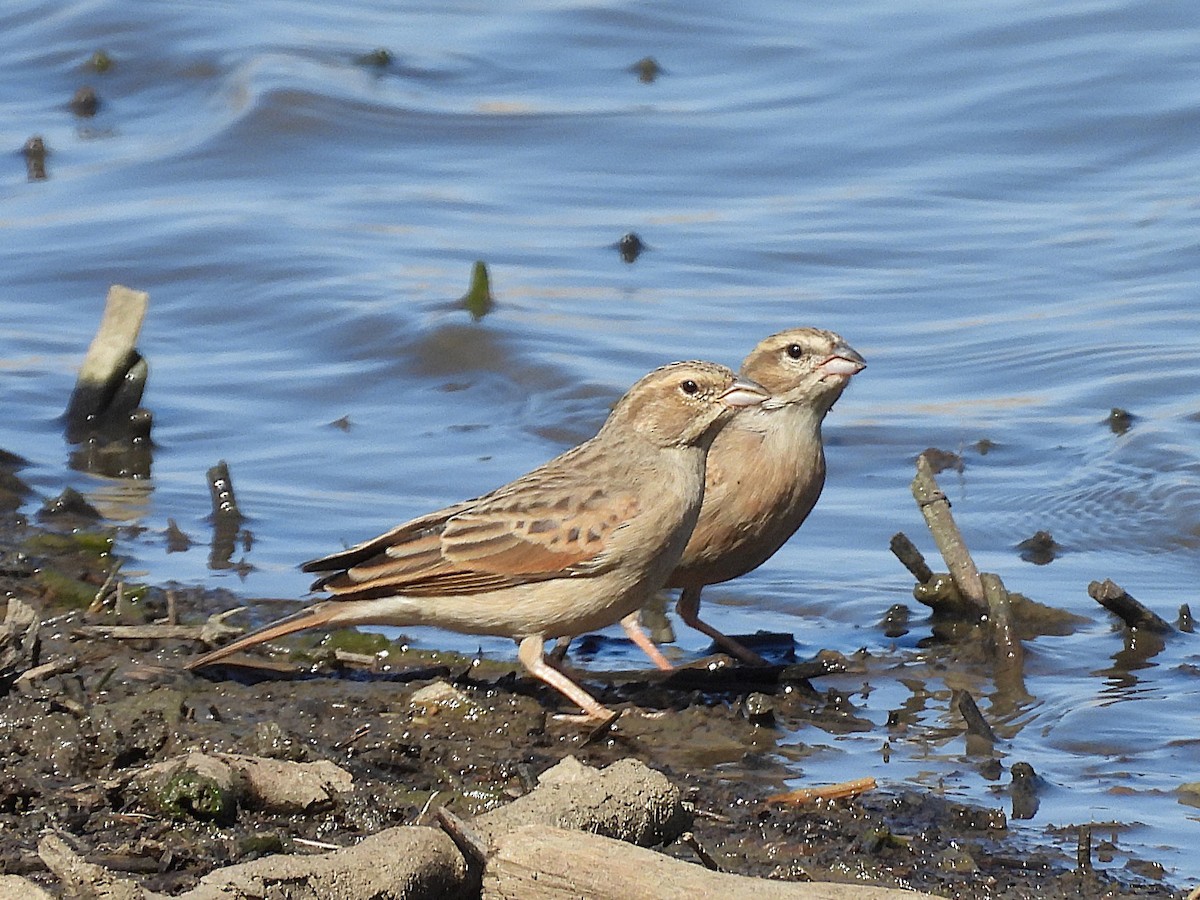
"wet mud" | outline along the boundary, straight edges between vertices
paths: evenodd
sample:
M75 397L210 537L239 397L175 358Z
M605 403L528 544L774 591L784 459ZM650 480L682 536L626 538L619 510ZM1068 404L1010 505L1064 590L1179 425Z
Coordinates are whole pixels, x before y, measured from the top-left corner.
M603 701L626 711L612 729L593 733L554 718L562 699L523 675L512 662L412 651L372 634L304 635L284 653L262 654L198 675L182 668L222 627L250 627L281 613L279 601L254 605L229 620L213 618L247 602L224 591L128 584L115 577L114 530L74 513L31 524L16 513L21 493L13 481L0 514L0 582L10 603L0 664L0 875L23 876L56 897L65 890L39 853L39 841L51 833L83 859L155 892L183 893L214 869L278 854L311 854L348 846L395 825L434 824L439 807L465 818L501 808L532 791L540 775L569 756L598 768L631 757L662 773L680 790L692 818L690 838L669 844L661 853L732 873L793 881L822 880L911 888L949 897L1179 897L1152 859L1106 868L1100 832L1078 827L1036 846L1011 834L1007 821L1017 802L1036 804L1036 774L1013 769L1014 797L993 808L960 804L938 793L885 784L848 798L799 803L785 798L804 745L781 746L779 736L808 723L834 734L878 728L856 712L854 696L820 686L823 672L848 671L871 661L833 654L759 671L707 661L666 677L656 672L578 673ZM282 801L267 788L247 788L246 765L269 771L266 761L317 766L316 788ZM232 764L231 795L221 798L179 760L202 758Z

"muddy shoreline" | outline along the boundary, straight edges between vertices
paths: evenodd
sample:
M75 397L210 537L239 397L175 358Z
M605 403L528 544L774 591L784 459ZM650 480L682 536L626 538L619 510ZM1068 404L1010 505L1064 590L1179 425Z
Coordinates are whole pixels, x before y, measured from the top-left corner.
M691 841L675 841L661 852L693 863L709 861L724 871L785 881L835 881L916 889L948 897L1182 897L1152 859L1106 867L1100 825L1035 845L1008 832L1006 809L964 805L932 792L885 784L852 798L799 804L773 800L796 774L777 746L776 735L808 721L826 730L874 728L856 715L853 696L821 687L821 673L862 664L836 655L763 673L704 665L664 680L656 672L579 673L604 702L628 710L612 731L595 736L554 718L561 699L522 675L512 663L408 650L374 635L309 636L283 652L199 675L184 671L181 664L203 648L201 629L214 615L248 604L229 624L244 628L280 614L278 600L264 607L222 591L131 584L111 577L121 534L80 508L58 509L28 520L19 513L26 493L10 460L0 509L0 585L35 612L39 623L30 633L11 626L0 670L0 830L0 875L22 876L57 897L65 891L37 851L46 834L57 835L81 858L155 892L183 893L214 869L276 854L312 854L352 845L391 826L433 823L438 806L464 818L502 807L533 790L540 775L569 756L597 769L631 757L662 773L679 789L692 816ZM172 806L138 775L194 751L240 755L292 763L330 762L349 774L352 781L303 809L285 809L245 800L215 817L186 804Z

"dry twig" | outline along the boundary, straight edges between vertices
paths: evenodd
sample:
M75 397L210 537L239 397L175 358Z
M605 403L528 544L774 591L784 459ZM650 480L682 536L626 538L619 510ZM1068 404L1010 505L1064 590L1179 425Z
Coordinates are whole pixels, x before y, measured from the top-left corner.
M848 781L810 788L803 788L769 797L766 802L770 804L774 803L800 805L820 800L843 799L853 797L875 789L878 785L873 777L866 777Z
M130 625L87 625L76 628L74 633L87 637L109 637L121 640L196 640L213 647L223 642L230 636L242 633L243 629L225 624L225 620L235 614L244 611L244 606L211 615L203 625L154 624Z

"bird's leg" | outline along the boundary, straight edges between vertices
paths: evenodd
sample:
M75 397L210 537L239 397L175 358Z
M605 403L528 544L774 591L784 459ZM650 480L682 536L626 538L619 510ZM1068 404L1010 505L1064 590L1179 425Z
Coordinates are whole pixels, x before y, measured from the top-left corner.
M768 661L736 640L726 635L699 619L700 596L702 588L687 588L683 589L676 606L677 613L686 624L708 636L731 654L747 664L759 666L769 665Z
M545 640L539 635L531 635L521 640L518 649L518 658L530 674L555 689L584 710L584 716L564 716L563 719L585 723L609 722L616 714L598 702L580 686L546 661L543 654Z
M620 623L628 636L655 664L659 669L669 671L674 669L673 665L662 653L649 637L639 620L639 611L635 610L634 612L622 619Z

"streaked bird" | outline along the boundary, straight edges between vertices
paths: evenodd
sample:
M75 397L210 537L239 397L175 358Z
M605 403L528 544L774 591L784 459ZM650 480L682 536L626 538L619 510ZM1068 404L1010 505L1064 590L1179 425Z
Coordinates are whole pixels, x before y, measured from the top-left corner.
M641 379L618 402L596 436L499 489L412 520L362 544L304 564L303 570L321 574L313 587L332 596L188 663L190 669L209 665L237 652L300 630L358 625L435 626L464 633L506 636L518 641L518 658L530 674L554 688L584 710L583 720L608 721L614 714L544 658L544 640L602 628L620 621L642 648L654 648L636 623L637 610L665 581L679 561L701 508L706 455L716 435L736 412L762 403L770 395L762 387L722 366L703 362L680 362L660 368Z

